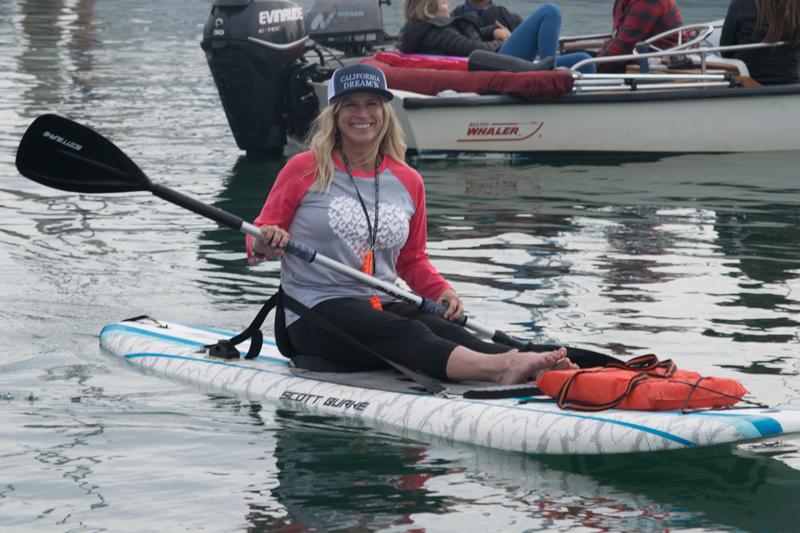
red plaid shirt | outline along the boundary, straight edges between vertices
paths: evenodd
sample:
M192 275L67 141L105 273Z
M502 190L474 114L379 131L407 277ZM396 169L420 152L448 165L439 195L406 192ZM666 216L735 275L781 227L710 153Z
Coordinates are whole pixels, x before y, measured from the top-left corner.
M613 11L613 30L612 37L598 53L598 57L605 56L631 54L636 43L643 41L655 35L683 25L683 19L675 0L615 0ZM606 63L598 65L599 70L617 70L623 65L619 63ZM671 43L656 43L668 47Z

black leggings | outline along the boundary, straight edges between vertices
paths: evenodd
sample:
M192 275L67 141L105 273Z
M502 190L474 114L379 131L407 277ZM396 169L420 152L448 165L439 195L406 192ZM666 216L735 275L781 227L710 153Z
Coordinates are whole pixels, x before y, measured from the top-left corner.
M382 311L373 309L366 299L342 298L324 301L313 308L317 312L379 354L392 361L440 380L446 380L446 366L453 349L460 345L481 353L494 354L506 352L511 347L491 342L485 342L462 327L440 317L421 312L416 306L402 302L385 303ZM320 329L301 318L287 328L290 341L298 354L316 356L356 368L379 368L386 364L367 352L328 332Z

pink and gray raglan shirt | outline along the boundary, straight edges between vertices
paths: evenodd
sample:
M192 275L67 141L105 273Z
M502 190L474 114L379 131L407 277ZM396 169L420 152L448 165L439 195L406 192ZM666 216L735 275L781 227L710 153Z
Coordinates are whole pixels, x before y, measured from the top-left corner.
M292 240L307 245L323 255L361 271L363 254L369 249L368 225L352 181L338 155L333 155L334 171L332 186L328 192L311 189L315 177L316 161L314 154L307 151L292 157L279 173L259 216L254 221L255 226L276 225L288 231ZM385 156L379 168L379 224L375 255L375 276L384 281L394 283L399 275L416 294L434 299L450 286L430 262L426 249L427 236L424 183L419 173L407 165ZM308 307L333 298L369 298L374 292L370 287L334 271L287 254L281 260L281 285L286 293ZM374 175L354 170L353 176L373 224L375 201ZM246 248L250 264L260 263L260 258L252 253L252 237L247 236ZM298 319L297 315L286 310L286 326ZM387 302L395 299L378 291L382 301Z

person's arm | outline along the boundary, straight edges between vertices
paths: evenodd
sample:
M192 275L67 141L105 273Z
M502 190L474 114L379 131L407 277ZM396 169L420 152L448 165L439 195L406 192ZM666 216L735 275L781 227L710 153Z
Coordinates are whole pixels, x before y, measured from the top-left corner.
M297 208L303 196L313 182L315 165L314 158L310 152L305 152L291 158L279 173L265 202L258 216L253 223L257 227L274 227L261 233L268 237L275 237L271 241L279 247L285 246L288 239L287 231L290 226ZM249 264L257 264L273 256L283 255L268 248L262 243L258 245L258 249L254 250L255 239L247 234L245 245Z
M494 23L490 25L484 26L479 29L481 37L484 41L488 41L495 40L494 35L494 30L498 27Z
M427 225L425 191L422 179L418 172L403 164L394 163L391 171L401 181L411 197L415 207L415 211L410 220L408 237L398 256L396 267L397 273L417 294L448 306L443 318L455 321L463 316L463 303L455 290L436 269L431 263L426 249L427 243Z
M621 23L607 43L597 52L597 57L631 54L636 44L656 34L657 22L663 15L661 5L655 5L647 0L635 0L629 7ZM601 72L625 72L626 61L611 63L597 63L597 69Z
M632 2L622 22L604 47L597 53L597 57L631 54L636 44L654 35L657 22L663 15L661 6L645 0L639 0ZM602 67L604 63L597 66Z
M511 34L511 30L505 26L499 21L495 21L492 25L481 27L479 30L482 40L489 42L494 41L504 43L507 41Z
M409 232L408 237L398 256L396 267L398 276L404 280L414 292L424 297L438 299L448 289L453 288L436 269L430 261L427 251L427 227L424 184L418 173L408 167L403 168L393 168L392 170L401 180L411 196L415 206L415 211L409 222Z
M426 217L423 199L422 205L418 205L415 213L410 222L408 239L399 254L397 264L398 275L418 294L424 297L430 298L439 303L448 307L443 317L449 320L455 320L461 317L464 311L463 304L455 289L450 285L431 263L426 248Z
M477 49L487 50L495 52L500 48L502 43L498 41L481 41L468 38L451 26L433 28L423 36L423 45L421 53L429 53L434 50L447 55L466 57L473 51Z
M489 17L489 22L483 25L488 20L475 11L463 12L463 4L462 4L451 13L451 18L460 18L471 22L477 31L482 41L497 41L505 42L510 32L498 17ZM499 25L506 29L505 35L497 32ZM468 40L472 38L465 35Z

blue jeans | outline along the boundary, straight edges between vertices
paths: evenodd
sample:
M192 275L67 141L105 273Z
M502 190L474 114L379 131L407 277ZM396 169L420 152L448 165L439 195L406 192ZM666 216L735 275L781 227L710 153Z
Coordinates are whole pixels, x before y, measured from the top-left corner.
M513 31L508 39L500 49L499 53L531 61L537 57L542 58L553 56L556 66L570 67L576 63L591 56L584 52L575 52L558 56L557 51L562 19L560 8L556 4L548 3L540 7L530 15ZM592 73L596 70L594 65L588 65L579 69L586 73Z

